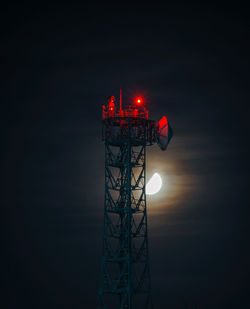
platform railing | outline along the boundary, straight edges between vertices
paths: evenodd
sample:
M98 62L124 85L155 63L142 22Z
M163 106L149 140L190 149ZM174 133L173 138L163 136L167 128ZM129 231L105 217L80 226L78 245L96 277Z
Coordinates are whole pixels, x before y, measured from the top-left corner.
M118 112L117 112L113 110L109 110L107 111L103 109L102 118L104 119L116 117L130 117L139 118L148 119L148 110L139 111L138 109L130 109L122 110Z

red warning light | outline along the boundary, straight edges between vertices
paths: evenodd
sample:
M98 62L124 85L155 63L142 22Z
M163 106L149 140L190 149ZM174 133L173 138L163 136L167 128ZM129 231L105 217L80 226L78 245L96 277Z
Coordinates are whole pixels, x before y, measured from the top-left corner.
M136 99L136 103L137 105L141 105L143 102L141 98L139 97L137 98Z

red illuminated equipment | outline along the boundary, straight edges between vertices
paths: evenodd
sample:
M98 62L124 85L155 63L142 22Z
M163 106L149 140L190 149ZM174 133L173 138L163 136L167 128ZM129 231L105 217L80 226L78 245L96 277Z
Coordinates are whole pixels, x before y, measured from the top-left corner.
M158 129L157 142L159 146L162 150L166 150L168 144L172 136L173 135L172 130L169 126L168 121L166 117L167 116L163 116L159 121L157 125Z
M138 139L141 133L138 129L139 126L142 126L141 122L145 119L143 126L146 126L147 136L147 145L151 145L156 142L162 150L166 150L171 138L172 138L173 132L165 115L162 117L158 123L153 120L149 120L148 115L148 110L144 107L143 97L136 97L133 104L131 104L127 109L122 109L121 100L121 89L120 91L120 101L119 108L116 108L115 100L115 96L108 96L108 105L103 105L103 110L102 117L104 121L108 121L111 125L113 129L108 132L108 133L111 138L113 134L120 138L121 136L118 128L123 128L128 125L129 118L134 120L134 129L134 134L138 134L133 137ZM104 135L102 139L105 139Z
M143 101L141 97L136 98L135 103L136 104L131 105L126 109L122 109L121 107L121 103L120 106L119 111L116 112L115 100L115 96L109 96L107 100L108 100L108 102L107 106L104 106L103 111L103 119L109 118L112 117L130 117L143 118L148 119L148 111L143 105Z

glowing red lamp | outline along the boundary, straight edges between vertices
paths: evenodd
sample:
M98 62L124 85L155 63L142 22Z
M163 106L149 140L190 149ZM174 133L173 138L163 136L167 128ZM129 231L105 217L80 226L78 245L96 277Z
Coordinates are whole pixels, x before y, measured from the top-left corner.
M138 97L137 99L136 97L136 103L137 105L141 105L143 102L142 98Z

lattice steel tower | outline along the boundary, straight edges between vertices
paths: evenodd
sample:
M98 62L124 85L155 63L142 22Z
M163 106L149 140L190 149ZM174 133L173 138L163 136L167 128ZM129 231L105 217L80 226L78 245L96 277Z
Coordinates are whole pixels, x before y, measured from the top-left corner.
M148 119L148 112L145 108L141 98L137 98L135 104L131 105L128 109L122 110L120 97L120 110L116 111L115 100L113 96L108 98L108 104L103 106L103 140L105 144L105 191L104 214L103 246L100 283L98 298L98 309L131 309L152 308L152 303L148 251L148 241L146 195L145 189L146 185L146 147L156 142L165 150L172 136L172 131L165 116L157 123Z

